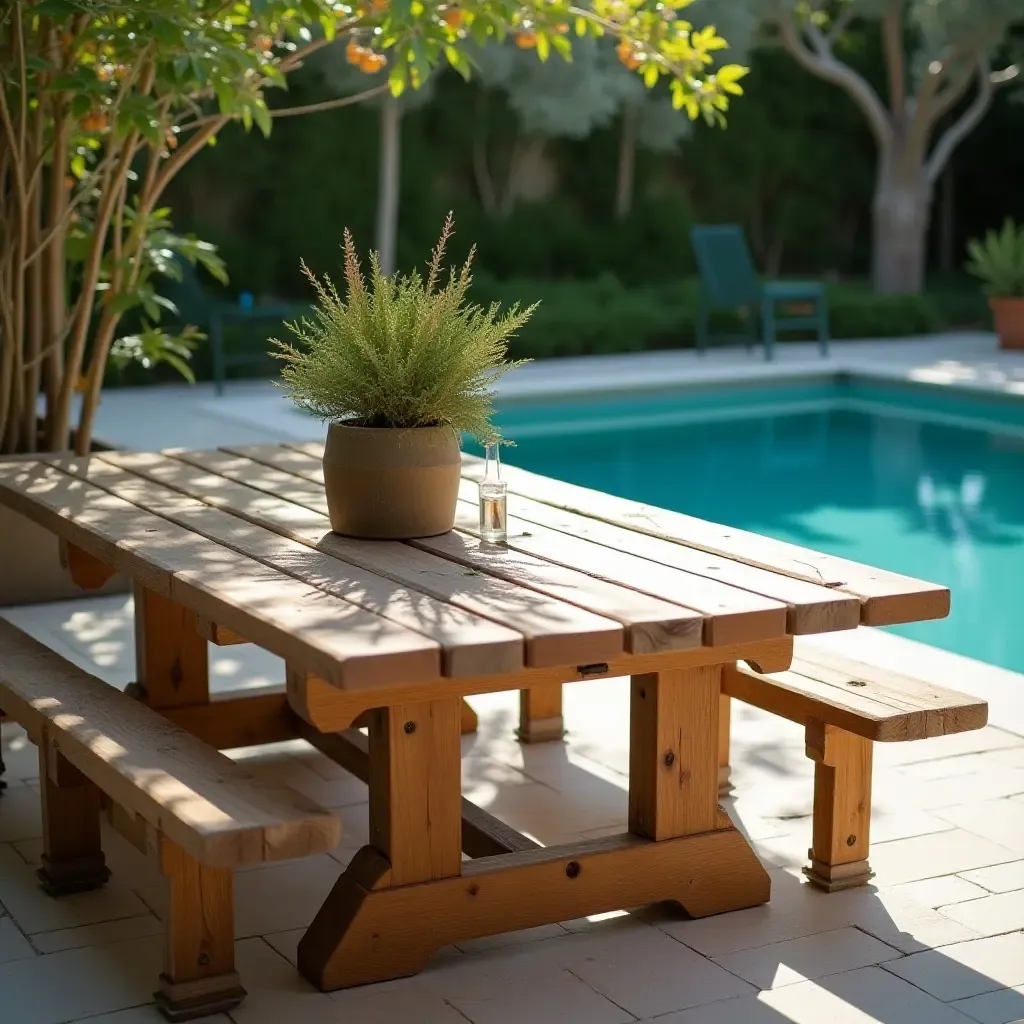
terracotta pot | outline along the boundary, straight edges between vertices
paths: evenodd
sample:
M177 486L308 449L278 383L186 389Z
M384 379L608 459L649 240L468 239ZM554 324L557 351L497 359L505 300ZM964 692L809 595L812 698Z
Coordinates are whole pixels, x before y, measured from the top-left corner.
M6 506L0 505L0 607L67 600L127 592L129 583L123 576L115 576L99 590L83 591L74 584L61 564L57 536ZM34 459L39 456L2 456L0 462Z
M323 463L327 501L332 530L347 536L371 539L406 539L434 536L453 529L461 470L459 436L451 427L379 428L332 423L329 427Z
M1024 349L1024 298L991 297L988 302L994 314L995 328L1002 349Z

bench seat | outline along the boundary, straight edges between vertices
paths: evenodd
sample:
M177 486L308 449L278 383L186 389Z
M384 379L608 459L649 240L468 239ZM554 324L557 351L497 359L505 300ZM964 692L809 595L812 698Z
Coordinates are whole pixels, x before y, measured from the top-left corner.
M865 884L872 875L868 862L873 742L911 741L981 729L988 723L988 703L969 695L837 654L804 638L796 638L792 667L786 672L765 674L741 663L723 670L722 685L724 727L720 731L720 784L723 792L728 792L728 698L736 699L805 726L807 756L815 762L812 846L809 851L810 864L803 870L811 882L829 891Z
M185 1020L231 1008L245 995L234 969L232 870L239 866L305 856L331 850L340 840L339 818L286 787L264 780L134 699L79 668L8 623L0 619L0 708L23 728L39 750L45 848L39 874L44 887L53 895L96 888L109 878L100 844L101 805L109 804L112 821L138 845L154 854L169 882L166 964L157 1001L169 1020Z

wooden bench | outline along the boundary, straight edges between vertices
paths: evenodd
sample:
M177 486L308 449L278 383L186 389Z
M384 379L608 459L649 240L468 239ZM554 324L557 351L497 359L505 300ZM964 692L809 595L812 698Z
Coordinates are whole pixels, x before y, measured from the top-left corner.
M21 724L39 751L44 843L40 880L49 893L57 895L100 887L109 877L100 842L101 811L142 850L156 857L168 884L165 964L156 1000L167 1019L181 1021L231 1009L246 995L234 967L233 869L241 865L299 857L329 851L340 839L340 822L335 816L288 789L263 780L142 704L75 666L8 623L0 619L0 705L8 717Z
M903 742L981 729L987 724L988 704L971 696L836 654L798 637L790 671L764 675L740 663L723 671L719 761L721 790L728 792L729 737L728 698L737 699L805 726L807 755L815 764L812 844L804 873L812 883L829 892L865 884L872 876L868 861L873 742Z

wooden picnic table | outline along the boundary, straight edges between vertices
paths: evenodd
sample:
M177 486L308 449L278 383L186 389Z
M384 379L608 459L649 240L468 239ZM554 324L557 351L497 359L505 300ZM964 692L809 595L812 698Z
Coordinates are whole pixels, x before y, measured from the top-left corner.
M466 457L455 532L407 543L354 541L329 532L320 465L322 445L296 444L153 453L112 452L0 464L0 501L59 535L72 578L90 588L121 571L135 586L138 697L218 750L301 736L369 783L370 840L340 877L299 946L299 968L318 987L332 989L416 973L438 948L458 940L669 900L696 917L758 905L770 898L770 880L748 843L717 804L719 734L728 724L728 699L721 696L722 668L742 661L765 673L789 669L794 635L943 617L950 604L945 588L507 467L510 515L508 548L483 547L476 536L478 459ZM460 732L475 725L464 696L511 689L522 691L522 739L561 735L561 684L617 676L631 676L628 833L545 849L461 797ZM286 660L285 687L210 696L206 642L253 642Z

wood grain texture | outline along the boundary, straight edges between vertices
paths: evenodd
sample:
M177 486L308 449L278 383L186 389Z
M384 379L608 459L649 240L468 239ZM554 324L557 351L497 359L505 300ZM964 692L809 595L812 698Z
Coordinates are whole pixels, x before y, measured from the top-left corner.
M441 646L445 674L463 675L512 670L523 665L524 639L521 633L388 578L343 557L345 550L334 542L326 515L265 493L212 471L220 464L240 461L222 453L178 453L178 459L154 453L104 453L102 458L111 468L95 467L89 478L141 506L319 589L434 640ZM369 542L363 545L372 566L374 547L402 546ZM326 509L321 488L316 501Z
M525 662L532 666L601 659L623 649L624 638L621 625L523 587L473 570L399 542L361 541L330 533L323 488L307 482L299 492L281 485L279 475L249 460L223 452L181 452L177 458L215 474L198 482L208 501L215 494L232 513L384 579L385 590L375 598L376 605L409 626L429 629L432 636L451 623L451 629L472 626L477 632L454 638L461 643L448 657L460 659L446 674L472 675L490 671L480 658L472 661L465 648L473 637L492 648L512 635L521 646L525 637ZM511 670L513 656L523 663L522 647L504 650L504 670ZM179 471L183 485L192 486L188 471ZM160 467L161 479L171 480L171 469ZM480 638L487 629L498 636ZM304 483L299 478L285 475L284 479Z
M806 730L806 753L815 763L812 848L809 852L811 863L805 871L810 880L827 889L866 883L872 875L867 865L870 844L870 831L873 745L872 741L818 721L808 723Z
M229 629L213 621L206 616L197 616L196 626L199 633L206 641L217 646L231 646L245 644L249 642L243 637Z
M447 698L426 703L379 709L374 713L369 730L369 826L371 843L390 863L390 884L398 886L456 876L461 870L461 718L458 698Z
M710 831L718 825L718 762L720 666L709 666L631 676L630 732L629 815L630 832L656 840L662 840Z
M753 661L768 671L782 671L791 663L792 637L716 649L706 648L653 655L623 656L598 664L524 670L506 675L461 679L438 678L426 684L366 688L362 691L339 689L311 674L297 671L288 672L288 703L300 717L327 733L347 729L363 712L375 707L432 700L442 695L462 696L507 690L521 690L539 686L631 675L640 673L729 663L736 660Z
M544 526L566 536L580 538L614 551L627 551L640 558L753 595L780 602L787 607L786 631L794 635L821 633L854 628L860 622L861 605L857 598L825 587L700 550L546 504L518 493L511 504L516 520ZM463 479L460 494L471 498L477 484L473 480ZM677 592L686 596L687 590Z
M463 876L409 887L370 888L366 883L387 866L373 863L373 851L361 851L334 888L298 946L298 963L301 973L318 988L329 990L414 974L423 968L433 951L461 940L664 901L682 906L693 918L766 903L770 896L770 878L741 834L732 827L713 832L655 843L629 835L487 858L464 864Z
M861 624L881 625L946 617L949 611L950 596L947 588L766 537L574 485L505 465L502 472L511 494L522 495L562 509L728 559L855 596L861 602ZM482 460L463 455L463 476L477 480L482 472ZM311 455L315 447L306 445L302 450Z
M837 658L838 665L830 665L831 654L802 641L798 642L791 671L765 675L744 666L726 667L723 674L723 689L726 694L802 724L818 719L869 740L888 742L914 740L979 729L987 723L987 703L976 698L873 666Z
M285 686L263 687L253 690L230 691L213 694L210 703L174 708L161 708L160 712L167 719L216 750L221 750L283 742L295 738L295 718L288 705Z
M416 678L435 677L441 668L440 648L426 637L336 598L143 509L74 475L89 471L89 460L69 459L62 462L67 473L50 466L28 463L0 465L0 498L52 531L107 561L146 588L225 625L287 660L300 660L339 685L372 679L408 682Z
M145 693L147 706L157 709L204 704L209 702L208 653L207 642L199 631L195 613L158 593L137 584L134 588L134 628L137 682Z
M467 570L506 581L532 592L567 603L587 612L621 623L624 628L626 649L632 653L651 653L666 650L689 649L700 645L702 617L690 610L587 574L508 547L484 545L469 535L453 531L438 537L410 541L408 546L438 555L461 568L462 576Z
M563 714L562 683L555 683L530 687L520 691L520 708L519 723L516 734L520 741L526 743L550 742L562 739L565 732Z
M73 544L63 541L59 545L59 555L61 564L75 585L86 591L97 590L104 586L114 575L114 571L109 565Z
M639 557L632 549L630 536L624 536L621 548L612 548L519 518L517 501L508 522L508 547L512 550L582 572L600 581L623 586L691 610L703 619L702 642L710 647L780 636L787 632L788 609L785 604L702 576ZM467 500L475 486L463 480L463 495L457 507L456 528L464 534L479 537L477 500Z
M192 856L212 866L228 867L324 852L334 847L340 838L339 819L286 788L266 782L124 694L83 671L4 621L0 621L0 700L9 716L46 737L50 746L114 800L144 818Z

